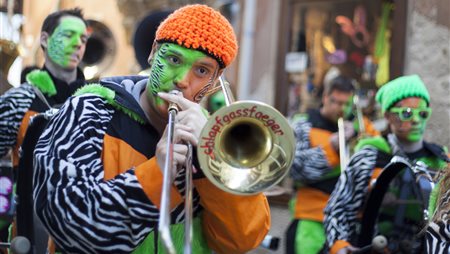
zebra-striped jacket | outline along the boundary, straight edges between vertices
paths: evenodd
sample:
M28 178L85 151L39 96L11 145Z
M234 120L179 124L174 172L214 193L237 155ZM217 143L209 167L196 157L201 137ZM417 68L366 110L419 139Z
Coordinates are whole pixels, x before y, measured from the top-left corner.
M433 254L450 254L450 211L448 209L450 202L450 190L443 191L443 196L439 200L438 209L443 209L442 211L438 211L439 213L438 217L433 219L427 226L425 235L426 241L426 253Z
M358 236L359 216L364 206L364 202L367 197L371 180L379 176L383 167L387 165L392 157L392 152L386 152L376 146L372 146L368 144L352 156L347 168L342 172L338 181L331 195L324 212L325 216L324 225L327 237L327 252L334 253L341 248L355 243ZM420 160L428 164L433 170L441 170L448 160L443 148L434 144L424 142L424 148L420 151L416 153L407 155L409 160ZM382 137L375 138L384 141L390 151L396 151L396 145L389 139Z
M295 182L297 190L296 197L296 203L294 211L294 218L299 219L306 219L323 222L323 210L327 203L329 196L333 189L338 179L340 173L340 169L339 165L340 161L338 152L332 147L329 136L338 131L337 123L326 119L321 115L319 110L315 109L307 111L307 115L298 117L298 120L293 124L294 132L296 136L296 144L295 157L290 172L290 176ZM379 133L368 119L364 117L364 125L367 135L372 136L379 135Z
M160 202L163 176L155 157L156 146L161 137L148 120L138 101L147 83L147 78L142 76L114 77L103 81L99 87L93 87L92 91L70 98L51 120L36 146L35 155L34 195L36 200L35 206L38 215L59 247L69 253L130 253L141 245L150 233L158 226ZM258 246L266 234L270 225L270 214L266 197L262 194L247 196L238 196L227 193L216 187L205 177L194 175L194 216L201 216L202 230L209 247L218 253L242 253ZM185 170L181 170L175 178L171 193L171 223L179 223L184 221L185 215L183 207L185 190L184 175Z
M30 117L58 104L62 104L72 93L85 84L85 79L83 73L79 70L75 81L69 84L56 78L44 68L41 70L35 71L27 75L33 75L34 73L45 74L46 79L37 79L23 84L16 88L12 88L4 94L0 96L0 157L6 155L10 149L13 149L13 165L17 167L19 158L19 150L27 129ZM49 94L41 89L44 85L55 92ZM40 91L47 102L42 101L36 93ZM47 84L40 84L43 82Z

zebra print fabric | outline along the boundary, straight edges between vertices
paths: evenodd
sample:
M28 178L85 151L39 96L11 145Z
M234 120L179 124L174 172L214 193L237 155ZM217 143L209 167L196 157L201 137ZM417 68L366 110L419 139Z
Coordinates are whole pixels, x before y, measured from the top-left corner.
M300 119L294 126L294 133L296 137L296 147L294 160L290 171L290 175L294 180L304 182L313 182L319 180L333 169L329 167L324 151L321 147L311 147L310 142L310 132L313 125L305 119Z
M4 94L0 98L0 157L2 157L16 144L18 132L23 118L25 114L29 109L35 97L35 94L32 87L28 84L24 84L19 87L10 89Z
M425 235L426 243L426 249L427 253L434 254L450 254L450 210L447 210L449 206L450 200L450 190L448 190L443 192L442 196L439 200L437 206L436 215L432 217L432 221L428 224Z
M432 254L450 254L450 225L448 217L444 221L431 222L428 226L426 232L426 249L427 253Z
M101 158L103 145L103 138L115 111L104 99L92 95L84 95L77 97L71 98L51 120L48 127L42 135L36 147L35 154L34 196L36 201L35 206L38 215L56 242L64 251L72 253L129 253L144 240L152 228L156 227L158 222L159 210L148 198L142 189L132 168L110 180L104 181L104 172ZM184 221L183 204L179 204L172 212L172 222L177 223ZM175 184L183 196L184 194L183 171L176 177ZM194 211L200 210L199 197L194 190Z
M342 172L333 192L332 193L324 212L325 213L324 226L327 237L327 242L329 249L338 240L343 240L348 242L355 237L358 223L357 215L359 210L362 206L368 190L368 184L370 180L372 172L375 166L377 155L377 150L373 148L364 148L352 156L347 168Z

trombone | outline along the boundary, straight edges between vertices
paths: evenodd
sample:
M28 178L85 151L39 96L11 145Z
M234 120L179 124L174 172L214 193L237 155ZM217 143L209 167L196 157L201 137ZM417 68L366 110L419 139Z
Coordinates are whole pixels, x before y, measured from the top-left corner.
M345 132L344 123L344 118L340 117L338 120L338 126L339 148L339 153L341 173L345 168L350 158L351 152L353 152L351 148L351 144L347 144L344 132ZM356 119L358 126L358 135L357 139L365 137L366 133L364 118L362 110L360 103L359 95L355 93L353 96L353 103L354 109L353 109Z
M216 186L222 190L237 195L252 195L262 192L280 182L287 174L293 161L295 150L295 138L294 133L287 120L279 111L269 105L255 101L241 101L235 102L227 82L220 76L219 85L212 89L211 93L221 88L225 96L226 106L218 110L211 116L201 132L197 149L197 155L200 167L207 178ZM165 251L171 254L176 253L169 229L170 223L170 190L173 161L173 130L175 123L175 117L178 111L174 105L170 105L168 111L169 115L168 124L168 143L166 157L166 164L163 171L164 175L161 202L161 208L158 228ZM191 254L192 225L192 145L188 144L188 154L186 164L186 184L184 253Z

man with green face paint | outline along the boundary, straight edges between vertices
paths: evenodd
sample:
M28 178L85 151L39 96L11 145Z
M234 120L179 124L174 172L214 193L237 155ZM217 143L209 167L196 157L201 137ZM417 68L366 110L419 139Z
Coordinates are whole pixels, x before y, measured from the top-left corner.
M38 113L43 112L52 107L56 107L63 104L65 100L79 88L85 84L85 79L82 72L77 68L84 54L87 38L86 22L80 9L71 9L69 10L63 10L53 13L46 17L42 26L40 39L41 45L44 52L45 61L42 69L35 70L27 74L25 83L16 88L12 88L0 97L0 158L6 155L12 148L12 155L13 167L17 169L19 162L19 151L27 129L30 117ZM5 228L2 224L0 221L0 228Z
M65 69L73 71L78 65L81 59L83 51L80 51L80 45L84 45L87 42L86 25L84 21L75 17L68 16L61 19L59 24L47 40L47 50L49 59L54 63Z
M357 249L351 239L355 239L358 222L357 215L361 211L364 204L364 200L368 192L369 182L377 178L381 172L383 167L389 163L391 158L395 155L403 157L412 162L420 161L426 164L430 170L440 170L446 167L449 161L446 148L424 141L423 136L427 122L431 114L429 93L418 75L400 77L389 82L382 86L376 95L376 99L379 103L390 128L390 133L385 136L363 139L356 146L357 153L353 155L347 168L343 173L332 194L325 210L325 225L328 238L327 242L330 253L337 253L341 254L348 253Z
M343 76L338 76L325 87L320 109L311 109L295 118L294 129L296 136L297 142L295 159L290 172L290 176L294 181L294 187L296 191L295 197L291 202L293 215L293 219L286 232L286 254L318 254L325 243L325 234L323 226L323 212L331 192L340 175L339 137L337 121L341 117L345 119L344 133L347 143L358 136L357 120L352 112L352 100L355 89L350 78ZM368 119L363 118L365 134L372 136L379 134Z
M200 133L207 120L207 115L198 102L213 89L219 77L237 55L237 43L233 29L225 17L215 10L205 5L187 5L173 12L158 28L149 58L150 72L148 77L140 76L110 77L102 79L99 84L88 85L78 91L50 121L45 133L41 136L35 149L36 174L34 179L37 214L61 250L68 253L164 253L157 228L159 220L163 176L167 147L168 104L173 101L179 108L173 133L173 163L176 169L171 187L170 230L177 253L183 252L185 179L187 152L187 143L198 146ZM244 253L260 245L270 226L270 216L268 204L264 194L238 196L223 191L211 183L203 174L194 154L193 230L192 253Z

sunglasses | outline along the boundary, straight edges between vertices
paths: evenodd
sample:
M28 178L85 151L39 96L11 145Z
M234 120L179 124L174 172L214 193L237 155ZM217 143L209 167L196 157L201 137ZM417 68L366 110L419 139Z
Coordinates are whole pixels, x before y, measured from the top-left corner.
M401 121L409 121L413 119L415 117L419 117L424 120L427 120L430 116L432 112L432 108L420 108L400 107L394 107L389 110L389 111L398 115L398 116Z
M351 106L353 102L353 100L351 98L346 101L340 101L335 98L332 96L329 97L330 102L337 105L341 107L344 106Z

